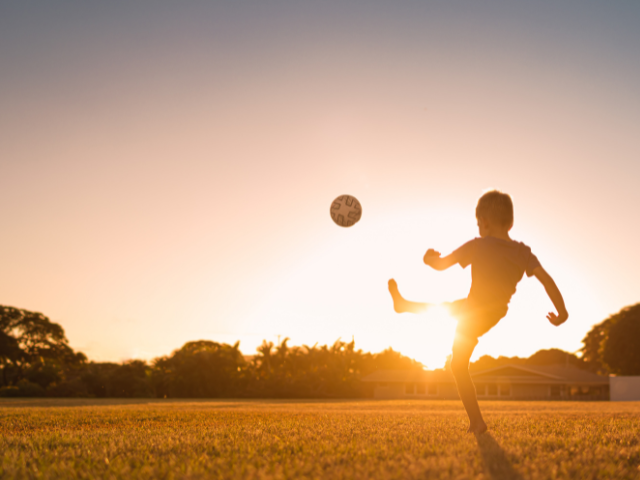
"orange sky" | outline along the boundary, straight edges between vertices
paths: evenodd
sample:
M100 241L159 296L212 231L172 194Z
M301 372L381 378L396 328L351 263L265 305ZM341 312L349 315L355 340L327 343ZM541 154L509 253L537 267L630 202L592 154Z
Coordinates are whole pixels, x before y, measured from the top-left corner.
M526 356L544 347L576 351L589 327L638 300L640 173L640 29L640 6L635 2L617 2L615 6L590 2L549 3L476 2L328 2L321 5L280 1L270 2L158 4L152 8L117 1L100 7L70 2L64 8L47 4L0 6L0 212L2 216L0 303L42 312L63 326L73 347L100 361L165 355L189 340L241 341L241 350L250 355L261 340L289 336L293 345L355 338L357 347L373 352L391 346L435 368L442 365L451 341L452 323L445 318L414 318L394 314L385 284L393 276L407 298L442 301L465 297L470 283L470 270L433 271L420 262L430 246L447 253L476 235L474 205L484 189L498 188L512 194L515 206L514 238L528 243L563 291L571 317L564 326L555 329L543 318L552 307L540 283L523 279L506 318L480 342L475 354ZM344 192L356 196L363 205L362 221L350 230L335 226L328 215L331 200Z

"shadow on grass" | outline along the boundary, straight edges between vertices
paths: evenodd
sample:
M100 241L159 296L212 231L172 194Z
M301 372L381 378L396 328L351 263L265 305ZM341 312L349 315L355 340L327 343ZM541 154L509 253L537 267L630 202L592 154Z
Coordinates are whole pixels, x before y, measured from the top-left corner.
M522 480L523 478L513 467L507 457L503 449L491 435L490 432L475 436L483 461L486 470L492 480Z

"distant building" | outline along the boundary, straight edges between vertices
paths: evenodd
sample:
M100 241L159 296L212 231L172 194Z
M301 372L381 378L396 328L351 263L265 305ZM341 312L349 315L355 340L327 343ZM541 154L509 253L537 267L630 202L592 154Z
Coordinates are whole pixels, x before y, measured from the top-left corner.
M609 400L609 377L599 375L568 365L528 366L510 364L503 366L471 373L479 399L550 400ZM387 399L410 398L457 399L458 395L452 374L444 370L427 371L413 370L380 370L362 378L363 382L374 383L374 398Z
M610 379L610 388L611 390L610 395L612 401L640 401L640 376L612 376Z

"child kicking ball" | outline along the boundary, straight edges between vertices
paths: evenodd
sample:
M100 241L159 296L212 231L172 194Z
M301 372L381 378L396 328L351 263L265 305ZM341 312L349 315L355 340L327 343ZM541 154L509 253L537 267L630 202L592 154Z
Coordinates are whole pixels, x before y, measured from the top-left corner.
M513 225L513 205L510 196L496 190L485 193L479 200L475 211L480 237L467 242L449 255L442 257L439 252L429 248L424 257L424 263L439 271L445 270L458 263L464 268L471 264L472 285L467 298L445 304L458 322L452 350L451 369L454 376L458 392L470 420L469 433L482 434L488 429L483 419L476 396L476 391L468 369L470 358L478 342L478 338L486 333L506 315L511 297L515 293L517 284L525 274L536 277L543 285L558 313L550 312L546 317L553 325L558 326L566 321L568 317L563 298L553 279L542 267L530 248L523 243L512 240L508 234ZM400 295L395 279L388 282L396 313L422 313L430 308L430 304L406 300Z

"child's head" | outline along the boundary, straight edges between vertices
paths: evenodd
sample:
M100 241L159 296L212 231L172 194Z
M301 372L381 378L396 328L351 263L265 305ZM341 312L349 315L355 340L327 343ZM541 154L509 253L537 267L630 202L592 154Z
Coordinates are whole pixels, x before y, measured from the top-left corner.
M482 231L488 228L510 230L513 224L514 219L512 198L507 194L496 190L492 190L482 195L478 202L476 209L476 217L478 220L478 224L481 230L481 236L484 236Z

